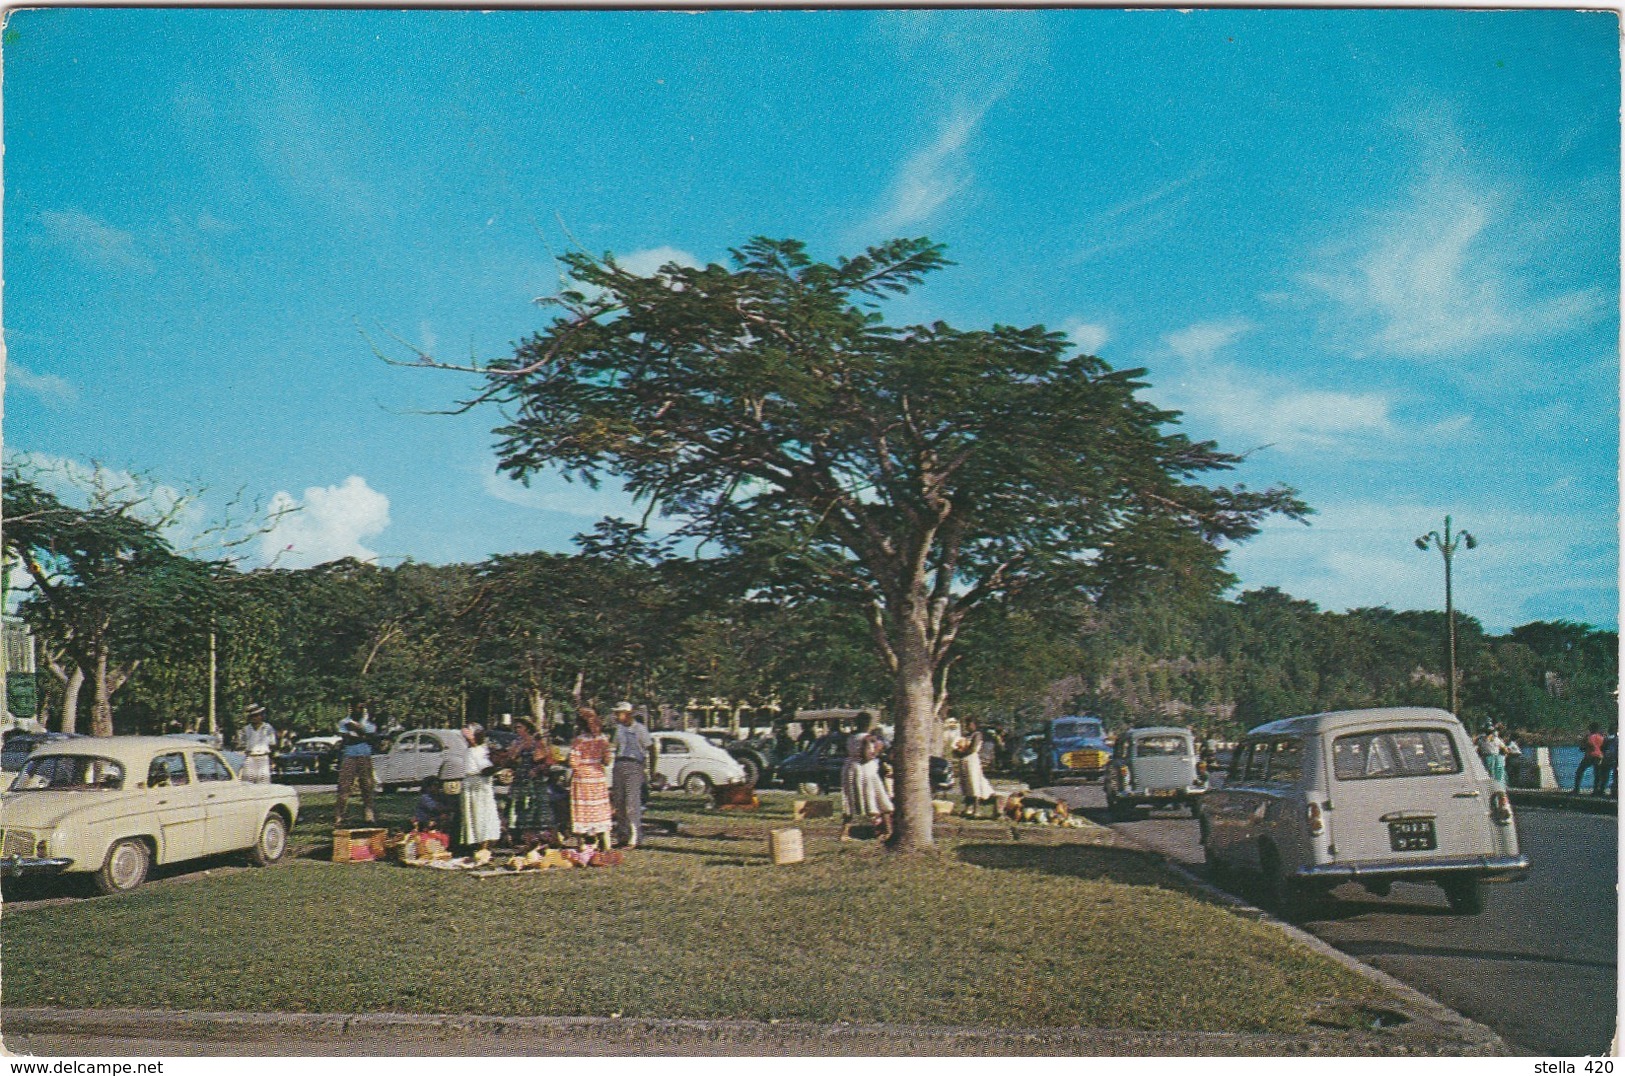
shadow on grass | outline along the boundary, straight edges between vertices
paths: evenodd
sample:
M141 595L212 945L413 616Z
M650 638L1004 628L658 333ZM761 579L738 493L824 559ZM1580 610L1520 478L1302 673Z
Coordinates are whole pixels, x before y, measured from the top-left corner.
M957 857L965 863L986 868L1037 871L1042 873L1092 881L1098 880L1181 889L1187 888L1162 868L1160 858L1137 850L1078 844L1033 845L1001 843L997 844L966 844L956 850Z

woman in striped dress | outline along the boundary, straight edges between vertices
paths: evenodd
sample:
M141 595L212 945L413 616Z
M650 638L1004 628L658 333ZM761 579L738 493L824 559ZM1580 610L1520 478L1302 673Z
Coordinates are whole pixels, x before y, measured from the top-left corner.
M610 752L610 742L603 734L599 717L590 707L579 710L579 731L572 744L570 757L571 777L570 791L572 831L576 834L595 838L602 848L607 849L613 820L606 769Z

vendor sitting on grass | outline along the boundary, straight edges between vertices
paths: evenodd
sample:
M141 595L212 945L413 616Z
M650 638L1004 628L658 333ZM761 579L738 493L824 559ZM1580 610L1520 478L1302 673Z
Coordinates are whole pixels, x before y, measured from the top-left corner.
M419 796L414 807L414 826L418 831L449 833L455 816L454 806L444 798L440 778L431 776L424 779Z

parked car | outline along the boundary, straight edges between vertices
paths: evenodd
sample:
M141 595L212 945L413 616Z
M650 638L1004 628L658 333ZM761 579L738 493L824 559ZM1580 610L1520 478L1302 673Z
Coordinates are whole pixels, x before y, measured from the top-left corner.
M131 891L143 882L151 867L227 852L246 851L253 862L263 866L281 858L300 807L297 792L286 785L242 783L217 750L168 737L74 738L39 746L0 800L0 875L87 873L103 894Z
M1513 810L1505 789L1488 775L1460 721L1442 709L1388 708L1329 713L1281 720L1253 728L1235 750L1226 783L1206 794L1201 811L1201 840L1211 870L1241 869L1261 876L1268 896L1284 911L1294 911L1346 881L1383 896L1395 880L1439 885L1457 914L1478 914L1486 906L1482 883L1524 878L1530 863L1520 850Z
M1108 809L1113 818L1121 820L1131 817L1137 809L1164 806L1187 806L1193 817L1198 815L1200 799L1207 789L1199 771L1195 745L1189 729L1174 727L1145 727L1126 730L1117 737L1110 766L1104 781Z
M1069 779L1080 778L1091 780L1102 778L1106 772L1112 747L1106 742L1104 725L1100 718L1086 715L1060 717L1046 722L1042 730L1043 738L1038 761L1038 776L1041 784L1050 785Z
M777 770L777 778L785 787L794 788L804 786L813 787L822 792L838 791L842 788L841 777L846 755L846 736L837 734L822 737L807 749L791 755L780 764ZM933 755L930 760L930 780L933 791L945 791L955 787L956 780L953 768L946 758Z
M697 733L732 756L745 769L747 781L755 787L764 787L773 781L779 763L787 753L780 750L777 738L771 734L741 739L728 729L698 729Z
M425 778L432 776L445 780L460 780L466 773L467 742L460 729L420 729L400 733L395 737L387 751L373 754L372 765L375 785L382 790L390 791L407 786L419 786Z
M713 787L744 783L748 777L745 768L726 751L698 733L663 731L653 734L658 754L651 786L658 790L679 787L693 794L707 794Z
M0 751L0 770L13 773L21 770L33 751L41 745L76 738L78 734L57 732L27 732L16 730L6 735L3 747Z
M339 748L342 741L339 736L316 736L299 739L290 750L273 757L273 770L276 775L285 780L300 778L332 779L336 776Z

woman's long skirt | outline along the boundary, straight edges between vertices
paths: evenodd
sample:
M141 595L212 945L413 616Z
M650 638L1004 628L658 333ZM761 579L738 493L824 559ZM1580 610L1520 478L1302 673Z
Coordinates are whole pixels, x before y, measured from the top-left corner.
M571 824L573 833L591 835L611 832L613 818L608 783L604 770L600 767L579 766L573 771L571 782Z
M997 794L984 775L979 755L972 754L959 759L961 792L965 799L978 801L992 798Z
M461 794L462 838L464 844L479 844L500 839L501 833L501 819L497 808L492 780L488 775L473 775L463 777Z
M842 777L843 813L848 819L869 817L892 812L893 801L880 772L879 759L873 759L860 763L850 760L844 763Z

